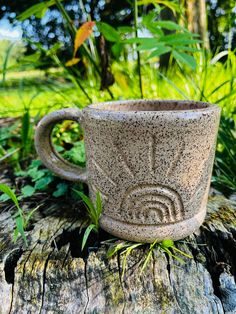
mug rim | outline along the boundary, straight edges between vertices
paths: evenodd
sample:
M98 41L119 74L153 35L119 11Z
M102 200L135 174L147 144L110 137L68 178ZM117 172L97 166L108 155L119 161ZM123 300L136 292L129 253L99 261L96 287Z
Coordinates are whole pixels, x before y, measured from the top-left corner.
M178 114L187 113L201 113L215 111L221 111L221 109L218 105L207 102L191 100L166 99L129 99L125 100L118 100L93 103L83 108L84 112L90 111L98 113L117 114L163 114L180 113ZM191 103L197 105L204 105L207 107L189 109L157 110L117 110L104 108L104 106L115 105L121 105L125 104L130 105L137 103L135 102L142 103L151 103L156 101L158 103L172 103L187 104Z

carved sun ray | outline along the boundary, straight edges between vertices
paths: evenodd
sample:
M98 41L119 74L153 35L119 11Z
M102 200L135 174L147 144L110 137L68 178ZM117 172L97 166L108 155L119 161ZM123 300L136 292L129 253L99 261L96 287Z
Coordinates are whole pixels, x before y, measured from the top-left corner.
M124 167L124 168L129 175L133 178L134 178L134 176L133 172L128 164L127 158L125 154L122 149L118 143L114 143L113 141L113 144L120 158L120 160L122 163Z
M92 161L94 165L101 174L114 186L118 185L112 180L107 172L93 159Z

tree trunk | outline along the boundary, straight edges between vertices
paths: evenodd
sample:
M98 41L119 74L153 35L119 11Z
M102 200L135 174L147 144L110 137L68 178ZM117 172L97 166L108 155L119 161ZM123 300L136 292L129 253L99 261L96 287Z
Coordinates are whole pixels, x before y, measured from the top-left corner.
M198 232L176 244L179 249L193 256L192 260L186 257L186 263L182 263L166 255L158 250L154 251L150 261L142 274L140 270L144 259L145 249L137 249L127 258L127 269L122 278L122 267L123 255L118 255L110 259L106 257L107 246L101 244L97 250L90 247L90 251L81 253L80 214L77 208L67 204L56 204L50 205L48 201L35 216L35 221L28 232L29 246L26 250L22 244L13 244L11 239L13 227L13 221L8 210L3 208L0 217L0 314L15 313L77 313L150 313L185 314L236 313L236 287L235 283L236 265L236 202L228 200L221 196L216 196L209 199L207 216L204 224Z
M161 10L160 15L161 20L167 20L171 21L176 22L176 18L173 13L172 10L167 7L165 7L165 8ZM167 70L169 65L170 55L171 55L170 52L169 52L160 56L160 68L163 69ZM170 30L164 29L163 30L164 34L167 35L174 33L175 32Z
M192 32L199 34L205 48L209 50L209 42L207 24L206 2L205 0L186 0L186 13L187 17L188 29Z

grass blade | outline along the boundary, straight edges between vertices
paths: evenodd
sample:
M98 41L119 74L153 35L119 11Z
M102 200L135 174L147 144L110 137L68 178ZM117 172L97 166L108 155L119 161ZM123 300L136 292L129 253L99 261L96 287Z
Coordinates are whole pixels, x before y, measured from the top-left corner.
M92 230L96 230L96 226L94 224L90 224L86 229L83 237L81 250L83 251L84 248L86 244L88 238Z
M0 191L1 191L7 195L8 195L8 197L12 200L19 211L21 212L21 211L17 198L15 194L8 186L4 184L0 184Z

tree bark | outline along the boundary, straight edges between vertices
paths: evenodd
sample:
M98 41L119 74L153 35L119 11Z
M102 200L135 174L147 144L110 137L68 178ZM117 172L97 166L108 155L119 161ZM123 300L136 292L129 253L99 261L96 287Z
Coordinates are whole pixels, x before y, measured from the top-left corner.
M122 278L122 267L123 255L118 255L110 259L106 257L107 246L101 244L98 249L90 248L90 252L81 254L80 213L77 207L66 204L50 204L46 203L36 215L33 224L28 232L29 246L26 250L21 243L13 244L11 237L14 224L9 211L2 207L0 215L0 314L15 313L124 313L197 314L224 313L231 314L236 313L236 287L235 283L236 265L236 202L228 200L221 196L216 196L209 199L207 216L204 224L199 231L175 245L180 249L194 257L190 259L186 258L186 263L181 263L158 250L154 251L150 261L142 274L140 270L144 259L145 249L137 249L127 258L127 269Z
M207 20L206 5L206 1L204 0L186 0L186 13L187 17L188 29L192 32L199 34L201 39L203 42L203 46L207 49L209 49L209 40L208 35Z

